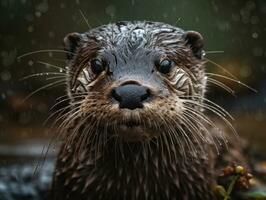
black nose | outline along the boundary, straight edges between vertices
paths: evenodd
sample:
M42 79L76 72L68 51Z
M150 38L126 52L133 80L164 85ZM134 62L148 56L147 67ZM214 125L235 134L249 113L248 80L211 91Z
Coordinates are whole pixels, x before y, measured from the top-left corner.
M146 87L136 84L126 84L121 86L120 86L112 90L112 96L115 100L119 102L119 107L121 108L125 108L133 110L137 108L143 108L143 101L147 100L151 95L150 92L150 90Z

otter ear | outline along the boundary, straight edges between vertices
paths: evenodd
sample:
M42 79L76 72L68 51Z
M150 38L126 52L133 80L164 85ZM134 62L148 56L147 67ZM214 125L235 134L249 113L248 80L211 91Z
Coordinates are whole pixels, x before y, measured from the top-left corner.
M202 59L203 57L204 52L203 49L203 38L200 33L199 33L195 31L188 31L183 35L187 45L189 45L193 53L198 59Z
M70 34L66 35L64 39L63 38L64 48L67 52L67 59L72 59L75 54L75 53L77 50L77 48L81 46L82 39L82 35L78 33L68 33Z

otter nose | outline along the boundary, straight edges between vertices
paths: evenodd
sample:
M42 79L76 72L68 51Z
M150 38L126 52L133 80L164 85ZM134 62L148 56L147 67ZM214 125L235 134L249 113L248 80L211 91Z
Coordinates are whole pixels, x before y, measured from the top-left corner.
M119 102L119 107L121 108L125 108L133 110L137 108L143 108L143 101L147 100L151 95L149 89L143 86L136 84L127 84L120 86L112 90L112 96L115 100Z

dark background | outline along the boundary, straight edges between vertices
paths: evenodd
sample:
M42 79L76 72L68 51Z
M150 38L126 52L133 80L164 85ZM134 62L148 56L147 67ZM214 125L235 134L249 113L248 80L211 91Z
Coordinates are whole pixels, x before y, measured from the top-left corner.
M266 149L266 119L265 115L266 97L266 0L233 0L229 1L213 0L128 0L100 0L96 1L74 0L65 1L45 0L0 0L0 20L1 24L0 43L0 155L16 153L26 154L33 151L38 154L41 150L37 144L41 144L52 136L48 128L50 124L42 125L50 113L49 109L56 102L56 98L64 94L64 85L44 89L24 101L25 97L35 90L55 80L47 80L47 77L37 77L25 80L19 80L28 75L41 72L59 72L56 69L37 63L41 61L64 67L65 53L50 52L33 54L20 59L16 57L32 51L47 49L62 49L62 39L68 32L83 32L88 30L88 26L81 13L82 12L91 27L120 20L143 20L162 21L182 28L186 30L195 30L201 33L205 39L205 49L208 53L206 57L222 66L241 81L258 90L257 94L242 85L223 79L218 79L236 91L236 97L217 87L210 84L209 88L208 97L228 109L236 119L233 123L240 135L247 138L255 147ZM213 64L207 62L207 71L230 76ZM27 147L24 151L19 149Z

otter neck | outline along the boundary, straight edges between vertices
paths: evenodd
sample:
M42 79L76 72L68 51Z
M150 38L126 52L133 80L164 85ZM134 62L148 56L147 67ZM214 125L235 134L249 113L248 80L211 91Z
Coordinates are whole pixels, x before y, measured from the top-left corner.
M71 193L67 192L73 199L77 197L87 199L88 197L100 199L170 199L171 196L180 196L180 199L206 199L206 194L213 200L211 189L213 184L211 180L212 178L208 156L201 153L196 156L190 154L191 150L185 148L186 154L185 158L178 146L179 145L166 145L155 139L148 144L142 143L129 143L118 141L112 138L105 146L104 151L94 152L94 157L91 152L87 147L77 156L70 147L60 153L57 169L61 170L56 172L55 181L60 184L59 177L70 177L62 183L65 190L71 190ZM195 191L195 183L197 184Z

